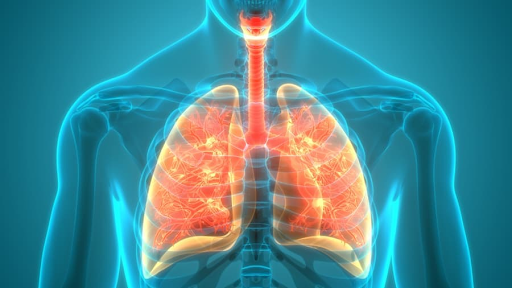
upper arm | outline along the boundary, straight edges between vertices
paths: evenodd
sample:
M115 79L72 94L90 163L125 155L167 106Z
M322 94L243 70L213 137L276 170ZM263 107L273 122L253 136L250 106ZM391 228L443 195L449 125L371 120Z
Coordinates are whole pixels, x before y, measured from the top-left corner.
M448 282L451 287L473 287L473 280L470 255L462 218L461 212L457 197L457 193L462 193L465 191L457 191L455 185L456 157L455 142L453 132L450 124L444 112L439 134L439 138L436 149L434 172L436 214L440 243L441 256Z
M78 172L76 152L71 129L69 121L65 121L62 126L58 141L57 154L57 168L58 188L53 206L42 256L39 285L41 287L62 287L67 270L73 239L74 223L76 211L77 188Z
M107 245L114 251L115 236L113 233L112 218L108 210L103 203L108 203L108 195L96 181L90 181L91 177L95 180L96 151L93 142L87 133L94 132L95 124L103 125L101 115L93 111L87 111L92 113L69 114L64 121L60 131L57 149L57 168L58 188L53 207L44 247L41 263L39 287L84 287L86 277L88 282L92 282L87 275L87 268L94 266L98 267L98 263L111 264L104 270L112 275L116 275L115 256L110 255L108 260L104 255L101 260L95 255ZM98 137L103 137L104 131L100 131ZM100 226L96 223L105 223ZM94 123L98 118L100 122ZM77 280L80 284L75 286ZM100 274L95 271L91 273Z
M393 267L397 284L404 287L419 287L419 281L423 287L431 283L437 283L438 287L446 286L455 287L473 287L470 257L459 205L457 199L454 185L456 164L454 136L449 122L444 112L433 99L426 99L433 101L435 109L426 109L413 111L405 120L404 131L413 144L416 161L416 171L401 198L401 207L397 238L393 260Z

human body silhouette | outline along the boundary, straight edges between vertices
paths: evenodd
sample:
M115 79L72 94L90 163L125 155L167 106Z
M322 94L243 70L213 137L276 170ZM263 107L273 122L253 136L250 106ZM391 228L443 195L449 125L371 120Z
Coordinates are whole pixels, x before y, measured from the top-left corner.
M415 85L387 74L359 56L317 31L306 18L305 0L265 1L207 0L207 14L203 23L194 31L125 74L95 86L83 94L71 108L63 123L58 144L58 188L42 259L40 287L144 287L316 287L384 287L388 282L400 287L473 287L470 257L454 186L455 158L454 137L447 117L433 97ZM282 84L293 83L315 97L336 120L354 147L365 180L372 216L371 259L365 273L352 273L322 253L308 247L264 244L270 272L257 275L243 273L245 251L243 236L229 249L199 253L176 262L154 275L145 273L141 259L145 243L141 236L149 184L162 146L176 122L199 97L222 85L233 85L243 96L247 67L247 52L239 20L240 10L256 15L272 9L273 22L265 52L266 85L269 107L278 107L275 95ZM240 122L247 122L243 108Z

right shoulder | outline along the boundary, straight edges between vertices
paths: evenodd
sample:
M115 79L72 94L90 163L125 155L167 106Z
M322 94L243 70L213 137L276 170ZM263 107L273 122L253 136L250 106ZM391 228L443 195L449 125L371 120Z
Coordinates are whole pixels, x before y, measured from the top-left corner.
M129 77L130 79L129 73L127 73L110 79L99 83L93 86L80 95L73 103L69 109L65 120L85 107L93 100L102 92L111 89L115 89L116 87L120 87L134 85L134 83L130 84Z

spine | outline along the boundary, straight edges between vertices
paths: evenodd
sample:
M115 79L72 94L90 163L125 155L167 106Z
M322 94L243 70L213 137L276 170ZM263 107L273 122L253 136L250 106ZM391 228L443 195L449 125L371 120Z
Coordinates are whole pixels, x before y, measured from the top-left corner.
M248 145L252 147L245 152L248 163L245 172L245 177L253 178L245 184L244 211L252 216L243 234L247 241L242 250L241 286L245 288L254 287L271 287L272 274L270 267L270 260L271 252L268 246L267 239L271 237L270 231L271 223L271 204L268 186L268 173L266 169L266 159L268 159L268 149L262 146L266 144L268 136L266 128L264 99L265 93L265 69L264 54L269 31L271 27L272 15L270 12L267 18L254 17L247 19L240 15L241 27L244 33L248 54L248 129L245 135L245 139ZM250 216L245 214L244 218Z
M247 153L248 164L244 174L252 179L246 183L244 209L251 216L250 222L244 231L243 236L247 240L241 252L242 259L241 280L243 288L261 287L264 288L271 287L272 272L270 266L271 251L268 245L268 239L271 237L272 211L271 193L269 187L269 176L266 167L266 159L268 159L268 148L259 146L260 147L252 147Z

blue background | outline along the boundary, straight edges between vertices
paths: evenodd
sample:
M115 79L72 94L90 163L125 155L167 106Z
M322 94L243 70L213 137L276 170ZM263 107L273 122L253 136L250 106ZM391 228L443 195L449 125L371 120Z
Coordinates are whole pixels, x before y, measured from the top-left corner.
M437 98L452 121L458 152L456 184L472 255L475 281L478 287L510 286L512 229L510 228L512 195L511 143L512 123L510 108L512 103L511 83L512 77L512 7L506 1L418 0L310 0L308 9L311 22L324 33L362 55L385 71L418 84ZM0 144L2 155L0 217L2 224L0 277L11 287L36 287L41 253L56 187L55 150L60 124L68 109L78 96L94 84L123 73L199 25L204 15L204 0L103 1L98 0L78 1L3 1L0 10L0 66L2 134Z

